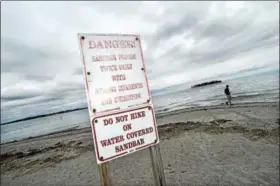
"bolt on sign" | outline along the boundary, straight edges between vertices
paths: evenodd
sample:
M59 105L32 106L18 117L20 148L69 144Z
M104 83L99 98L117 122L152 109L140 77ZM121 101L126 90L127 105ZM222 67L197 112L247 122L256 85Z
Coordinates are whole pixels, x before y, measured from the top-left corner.
M148 147L156 144L159 142L153 105L151 101L151 96L148 84L146 72L141 45L140 36L136 35L102 34L78 34L83 67L88 105L94 143L97 160L99 164L116 158Z

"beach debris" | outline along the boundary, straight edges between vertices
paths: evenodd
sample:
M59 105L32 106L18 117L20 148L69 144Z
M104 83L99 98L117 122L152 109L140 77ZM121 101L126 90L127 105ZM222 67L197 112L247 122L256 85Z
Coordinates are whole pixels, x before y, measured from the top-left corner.
M17 158L21 158L25 155L21 152L19 152L15 154ZM2 158L1 157L1 159L2 159Z
M166 173L174 173L175 171L175 169L171 167L167 167L169 168L165 168L164 171Z

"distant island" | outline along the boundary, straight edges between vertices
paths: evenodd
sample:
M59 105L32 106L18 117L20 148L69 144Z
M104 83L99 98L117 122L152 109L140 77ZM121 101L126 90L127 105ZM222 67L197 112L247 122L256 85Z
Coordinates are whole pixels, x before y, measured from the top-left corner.
M190 87L193 88L200 87L213 84L221 83L223 81L219 80L215 80L211 81L198 84L196 84Z
M38 118L45 117L53 115L65 113L70 112L76 111L80 110L87 109L87 107L82 107L84 108L79 108L67 110L62 111L53 113L38 115L24 118L20 119L7 122L3 123L0 124L3 125L4 125L13 123L23 121L34 119Z

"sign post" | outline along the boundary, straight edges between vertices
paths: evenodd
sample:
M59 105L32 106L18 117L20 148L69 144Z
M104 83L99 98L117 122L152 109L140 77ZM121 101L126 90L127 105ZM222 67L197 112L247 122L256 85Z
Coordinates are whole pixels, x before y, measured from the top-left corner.
M103 186L111 186L111 181L109 175L108 166L107 162L143 149L150 148L153 170L157 186L166 186L160 153L158 132L155 119L155 115L150 93L140 39L139 35L99 34L78 34L80 46L88 105L90 119L97 163L99 164L101 180Z
M99 170L100 178L102 186L112 186L112 180L110 178L109 174L108 163L106 162L99 165Z
M163 165L161 156L160 152L160 148L158 143L157 145L150 147L150 153L152 164L153 172L155 183L156 186L166 186L166 182L165 178Z

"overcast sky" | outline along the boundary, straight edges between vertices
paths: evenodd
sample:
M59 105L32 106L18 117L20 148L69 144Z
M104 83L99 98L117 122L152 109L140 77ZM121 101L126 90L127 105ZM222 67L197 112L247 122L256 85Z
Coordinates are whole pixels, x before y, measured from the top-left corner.
M152 89L158 89L173 85L215 77L222 74L226 75L235 74L240 71L259 69L279 69L279 2L159 2L48 2L44 2L1 2L1 121L13 118L18 118L31 115L35 112L55 111L66 108L85 106L85 94L77 35L77 33L133 33L140 34L144 48L144 56L147 64L149 82Z

